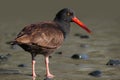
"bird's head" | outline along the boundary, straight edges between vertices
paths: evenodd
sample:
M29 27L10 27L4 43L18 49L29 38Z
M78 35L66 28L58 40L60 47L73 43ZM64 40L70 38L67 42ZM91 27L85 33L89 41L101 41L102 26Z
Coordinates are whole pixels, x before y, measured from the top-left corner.
M55 20L59 21L63 21L69 23L70 22L74 22L84 29L89 33L91 33L91 31L87 28L85 24L82 23L75 15L74 11L73 10L68 8L65 8L61 10L56 14Z

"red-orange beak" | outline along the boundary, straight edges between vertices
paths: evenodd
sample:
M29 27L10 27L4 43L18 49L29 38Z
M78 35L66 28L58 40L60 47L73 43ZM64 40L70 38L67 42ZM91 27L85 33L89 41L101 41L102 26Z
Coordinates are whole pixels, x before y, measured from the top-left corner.
M73 23L74 22L84 29L89 33L91 33L91 31L81 22L78 18L74 17L72 19Z

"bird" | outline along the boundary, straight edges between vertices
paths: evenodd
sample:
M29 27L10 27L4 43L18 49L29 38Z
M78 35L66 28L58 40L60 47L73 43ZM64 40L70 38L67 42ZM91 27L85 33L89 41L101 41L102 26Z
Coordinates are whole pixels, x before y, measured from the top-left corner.
M51 73L49 67L49 57L56 49L60 48L62 44L66 38L70 31L70 23L73 22L74 22L79 26L84 29L89 33L91 33L91 30L87 28L85 24L78 19L75 15L75 13L72 9L68 8L64 8L59 11L58 12L53 20L49 21L44 21L37 23L30 24L25 26L18 34L12 42L12 45L18 45L26 51L30 53L31 54L32 62L32 79L35 80L36 76L35 69L35 64L36 62L35 57L40 54L44 56L46 68L46 78L51 78L49 79L56 77L52 74Z

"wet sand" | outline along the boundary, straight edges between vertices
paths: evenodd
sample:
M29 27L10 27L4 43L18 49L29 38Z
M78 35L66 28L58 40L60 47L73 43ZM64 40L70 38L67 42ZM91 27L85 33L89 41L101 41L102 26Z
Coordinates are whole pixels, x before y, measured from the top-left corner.
M9 41L10 41L15 38L15 37L22 28L26 25L31 23L35 23L46 20L51 20L55 17L56 12L65 7L73 8L76 13L76 16L88 26L93 32L92 34L87 34L83 29L79 28L76 24L72 23L71 26L71 33L62 46L58 51L62 51L63 55L53 54L51 59L50 60L50 68L53 74L56 76L54 80L120 80L120 66L107 66L106 63L111 59L120 59L120 9L119 11L120 5L119 6L120 1L119 0L111 1L107 0L103 1L90 0L90 1L85 0L68 1L57 1L53 0L49 1L18 1L12 0L14 1L0 1L0 55L4 55L8 54L8 53L12 55L9 59L9 60L4 63L0 63L0 69L12 69L17 70L21 73L19 74L0 74L0 80L31 80L31 58L30 54L22 50L21 48L17 47L17 49L11 49L9 45L5 43ZM36 58L37 63L36 64L36 71L38 75L37 80L44 80L45 68L44 60L43 56L39 55ZM83 53L87 54L90 58L87 60L83 60L81 59L77 60L71 59L71 56L76 53L80 54ZM91 72L95 70L99 70L103 72L101 77L95 77L88 75ZM73 35L77 33L79 33L85 35L89 35L90 39L82 39ZM28 66L23 68L17 66L20 64L25 64ZM89 46L85 48L79 46L82 44L88 45Z

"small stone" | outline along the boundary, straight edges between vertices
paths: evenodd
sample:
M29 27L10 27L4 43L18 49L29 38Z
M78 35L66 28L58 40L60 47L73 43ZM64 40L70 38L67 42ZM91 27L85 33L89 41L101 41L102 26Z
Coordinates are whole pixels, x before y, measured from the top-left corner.
M99 70L95 70L97 71L94 71L88 74L95 77L101 77L102 72Z
M74 54L74 56L73 54L71 58L74 59L80 59L80 55L78 54Z
M110 59L107 63L106 65L115 66L119 66L120 64L120 60L114 60Z
M80 54L81 59L87 60L89 57L87 54Z
M18 67L27 67L27 65L25 64L19 64Z
M79 37L83 39L87 39L90 38L88 35L76 33L75 35L74 33L74 36Z
M10 57L13 56L9 53L5 55L8 57Z
M0 55L0 62L5 61L9 60L8 59L8 57L4 55Z
M59 55L63 54L61 51L59 52L54 53L57 54L61 54Z
M53 56L49 56L50 60L52 57Z
M81 35L80 38L84 39L88 39L90 37L87 35Z
M88 59L88 55L86 54L75 54L70 58L75 59L82 59L87 60Z
M80 44L80 47L84 48L88 48L90 46L87 44Z
M46 78L43 80L52 80L50 78Z
M74 36L76 36L80 37L82 35L78 33L75 33Z

